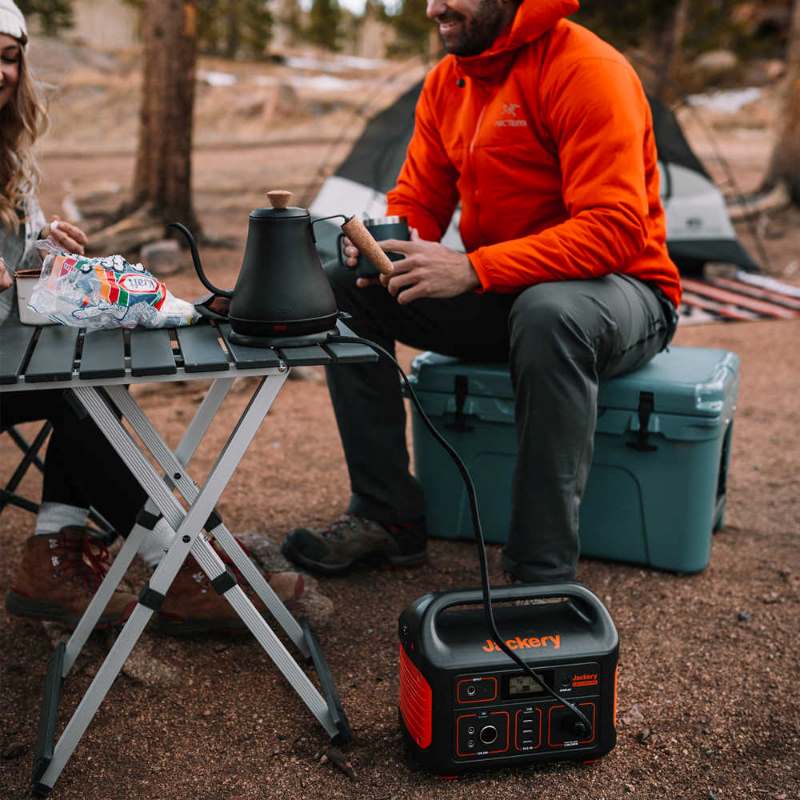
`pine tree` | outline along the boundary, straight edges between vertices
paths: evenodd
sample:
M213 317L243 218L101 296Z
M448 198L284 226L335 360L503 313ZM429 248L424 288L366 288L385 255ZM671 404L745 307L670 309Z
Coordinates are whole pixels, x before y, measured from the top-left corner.
M233 58L240 56L255 57L263 56L272 34L272 16L268 7L268 0L198 0L198 41L200 50L205 53Z
M153 220L182 221L197 231L198 225L192 204L191 171L197 30L195 0L145 0L143 17L144 69L138 150L133 189L134 203L146 209Z
M395 31L397 39L394 44L389 47L390 54L410 54L415 53L428 54L431 33L434 27L426 15L426 5L418 0L401 0L395 13L387 15L386 19L391 25Z
M342 12L337 0L313 0L309 15L309 20L305 35L307 40L324 48L335 51L339 49L339 41L341 33Z
M794 0L792 20L787 53L787 71L781 117L779 121L779 134L771 158L764 187L770 188L780 183L785 183L789 191L793 203L800 207L800 0Z
M38 17L43 34L47 36L55 36L74 25L74 20L72 0L18 0L17 5L29 21L34 17Z
M282 7L283 12L281 18L281 22L288 28L290 36L289 37L290 44L294 45L303 38L303 17L301 8L298 0L284 0Z

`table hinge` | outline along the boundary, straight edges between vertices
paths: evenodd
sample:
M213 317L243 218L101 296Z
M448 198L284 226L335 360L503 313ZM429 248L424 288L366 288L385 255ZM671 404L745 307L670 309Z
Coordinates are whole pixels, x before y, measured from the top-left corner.
M154 514L149 512L143 508L138 514L136 518L136 523L145 529L153 531L158 521L162 518L163 514Z
M238 581L231 571L226 568L224 572L219 575L211 581L212 586L218 594L222 595L238 584Z
M138 599L138 603L155 612L158 612L165 598L165 595L157 591L150 588L147 584L142 590Z
M214 508L209 516L204 526L207 531L212 531L224 523L221 517L218 512Z

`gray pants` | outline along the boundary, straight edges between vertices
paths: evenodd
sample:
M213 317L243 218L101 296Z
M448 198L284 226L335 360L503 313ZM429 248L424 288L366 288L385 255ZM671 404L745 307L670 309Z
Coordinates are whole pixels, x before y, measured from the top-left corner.
M509 361L516 400L518 455L513 486L511 530L502 555L505 569L519 579L530 582L574 579L579 550L578 513L592 458L599 380L638 369L666 346L674 329L674 312L648 285L620 274L593 280L545 283L528 288L516 295L469 294L446 300L420 300L402 307L382 287L356 288L353 272L333 263L326 267L340 309L352 314L351 329L393 352L395 341L472 361ZM382 522L405 522L424 516L422 488L410 472L405 437L405 412L396 369L383 359L377 364L342 365L328 371L328 384L349 470L352 491L349 512Z

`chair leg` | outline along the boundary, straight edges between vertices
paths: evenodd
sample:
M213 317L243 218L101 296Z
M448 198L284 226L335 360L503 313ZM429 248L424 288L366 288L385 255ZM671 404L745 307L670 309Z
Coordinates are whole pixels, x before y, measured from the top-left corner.
M52 429L51 423L45 422L30 445L12 425L6 431L24 454L22 459L4 488L0 494L0 514L8 503L37 514L39 505L16 494L15 491L32 464L43 470L43 466L37 454L44 444Z

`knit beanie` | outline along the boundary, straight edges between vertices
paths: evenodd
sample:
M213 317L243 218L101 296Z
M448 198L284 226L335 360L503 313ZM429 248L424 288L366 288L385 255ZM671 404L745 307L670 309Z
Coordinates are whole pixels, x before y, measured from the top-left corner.
M19 40L23 46L26 44L28 39L26 23L23 15L13 0L0 0L0 34L5 34Z

